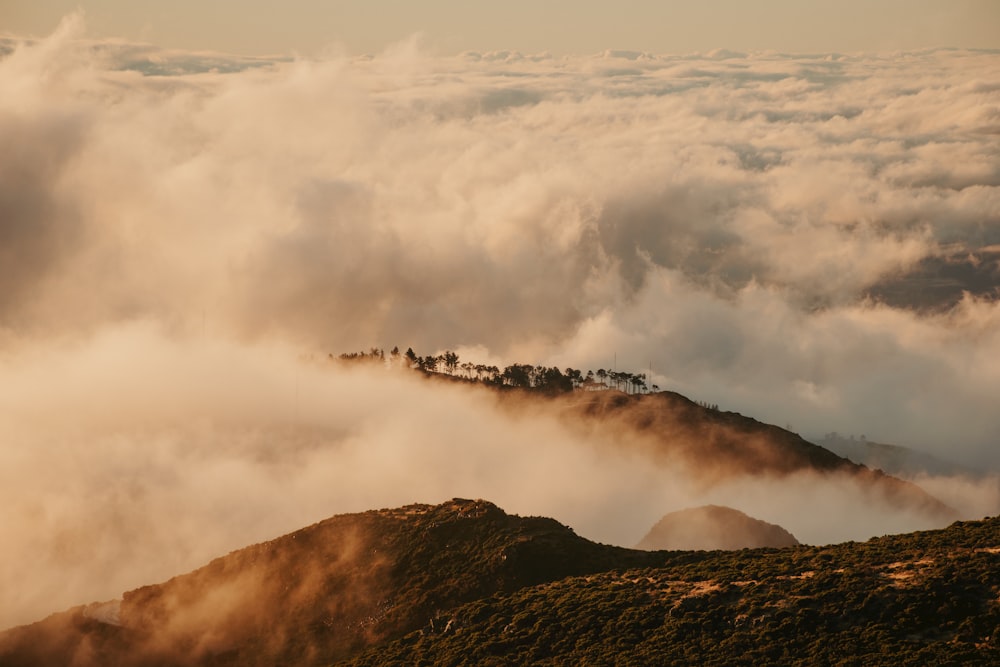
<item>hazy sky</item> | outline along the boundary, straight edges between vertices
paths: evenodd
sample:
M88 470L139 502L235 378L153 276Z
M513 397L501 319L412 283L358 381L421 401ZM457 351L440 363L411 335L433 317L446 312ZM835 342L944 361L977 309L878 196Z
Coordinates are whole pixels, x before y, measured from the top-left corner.
M594 0L509 0L500 4L451 0L287 0L281 3L267 0L1 0L0 30L47 35L62 16L78 8L85 10L91 34L148 41L164 47L217 50L249 54L315 50L338 44L352 53L381 51L385 46L420 32L432 52L451 53L467 50L515 49L527 52L592 53L608 48L645 50L658 53L700 51L717 48L806 52L823 51L880 51L931 47L1000 48L1000 1L983 0L711 0L695 3L687 1L622 0L614 3Z

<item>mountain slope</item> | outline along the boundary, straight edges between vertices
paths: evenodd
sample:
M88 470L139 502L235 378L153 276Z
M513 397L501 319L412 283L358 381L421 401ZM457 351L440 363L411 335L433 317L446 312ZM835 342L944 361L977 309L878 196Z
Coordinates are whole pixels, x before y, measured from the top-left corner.
M636 549L651 550L732 550L750 548L779 548L799 545L798 540L782 527L753 518L740 511L727 507L708 505L669 513L654 525L646 536L636 545Z
M676 561L676 554L638 552L591 543L550 519L509 517L490 503L457 500L441 506L419 506L339 516L273 541L238 551L184 576L126 593L121 602L79 607L0 635L0 665L99 664L140 665L325 664L403 636L460 604L572 576ZM671 392L631 397L615 391L544 396L502 390L497 401L514 411L526 410L553 414L569 427L595 433L612 447L636 447L652 464L667 467L682 463L706 485L732 478L773 479L800 473L845 476L855 481L868 503L924 512L942 523L954 513L916 486L854 464L783 429L736 414L709 409Z
M0 634L0 663L6 667L45 665L184 665L469 664L827 664L997 664L1000 654L1000 519L955 524L947 529L831 546L715 552L642 552L591 543L551 519L513 517L485 501L456 500L436 506L420 505L335 517L278 539L236 551L184 576L126 593L116 614L109 604L82 607Z
M665 554L651 554L591 543L551 519L511 517L489 502L457 500L437 506L422 505L338 516L274 540L236 551L188 574L124 594L114 624L95 619L95 607L81 607L0 635L0 665L226 665L323 664L420 627L442 610L483 597L569 576L665 561Z
M957 511L926 492L915 484L853 462L788 430L733 412L729 412L699 404L676 392L664 391L647 394L627 394L617 390L590 391L582 390L551 392L544 389L505 386L441 373L421 373L427 381L469 385L494 394L499 405L513 414L541 414L556 418L586 439L594 436L618 449L632 447L660 468L677 470L706 488L737 479L783 478L803 474L815 474L824 478L850 482L868 506L912 516L922 515L924 526L942 526L961 517Z
M348 664L371 666L389 664L480 665L539 664L863 665L1000 664L1000 518L958 524L943 530L874 539L866 543L773 550L687 554L683 563L570 578L463 605L449 613L446 626L440 623L359 655Z
M918 512L943 524L959 518L956 511L913 484L854 463L787 430L735 413L706 408L677 393L669 392L641 395L628 395L615 391L572 393L549 400L559 417L572 428L601 429L612 442L628 443L621 434L636 433L643 452L660 466L685 465L687 472L709 485L736 478L779 478L800 473L815 473L822 476L840 476L854 481L871 504L903 511Z

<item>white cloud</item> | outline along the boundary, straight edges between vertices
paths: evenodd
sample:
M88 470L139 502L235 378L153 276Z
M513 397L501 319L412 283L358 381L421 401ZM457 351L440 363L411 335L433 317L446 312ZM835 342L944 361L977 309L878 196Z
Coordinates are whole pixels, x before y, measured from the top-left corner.
M421 379L417 373L361 366L350 368L321 359L305 359L284 345L235 345L210 339L172 338L154 323L137 323L105 331L85 344L40 347L0 364L0 428L6 437L0 452L0 528L7 546L0 555L0 627L27 622L71 605L116 597L126 590L188 571L227 551L275 537L334 514L460 497L487 497L512 513L554 516L590 539L631 546L666 512L710 502L722 502L786 526L803 541L827 542L935 526L926 516L873 502L851 480L805 475L763 479L721 478L687 469L674 458L656 461L626 428L606 429L563 421L538 405L519 406L487 389ZM939 480L938 488L982 501L983 489ZM862 503L866 520L856 520Z
M489 431L462 421L452 431L424 420L381 422L385 409L471 410L461 397L440 407L411 388L324 392L333 399L302 408L286 363L271 367L271 346L315 354L400 345L424 354L444 349L476 350L486 359L596 368L653 369L657 384L806 433L853 432L996 469L1000 427L993 402L1000 393L1000 307L984 293L928 311L872 303L865 295L882 281L906 279L926 257L950 259L1000 242L1000 125L996 53L937 51L876 56L797 57L764 53L669 56L612 52L588 58L520 57L510 53L430 59L412 44L375 58L266 61L159 52L151 47L81 41L81 27L72 20L48 39L22 45L0 60L0 144L7 159L0 163L0 406L10 443L4 445L6 490L26 548L2 563L7 581L33 550L63 540L65 561L40 560L43 571L83 557L71 530L83 497L109 543L107 559L125 558L119 546L163 507L180 507L178 525L141 543L138 554L163 553L155 577L214 553L333 512L461 494L489 497L514 511L552 514L586 528L586 516L618 516L625 499L654 499L627 461L604 467L601 486L554 500L510 492L521 458L498 459L499 446L528 427L495 425L500 438L472 459L440 455ZM413 428L448 473L408 479L414 459L392 446ZM396 496L346 480L331 498L327 472L370 465L398 483ZM320 426L304 436L276 416L307 408ZM189 540L222 516L235 528L187 552ZM278 508L261 519L247 484ZM271 463L268 443L287 441L288 462ZM117 584L136 585L152 574L125 569ZM192 368L229 378L191 383ZM317 442L341 442L347 458L334 457ZM65 482L80 467L87 473L80 483ZM130 333L150 326L154 342Z
M3 166L4 289L0 311L8 339L73 336L136 317L156 319L180 331L210 331L221 338L276 337L321 352L400 343L426 350L479 345L501 359L523 354L581 365L615 350L585 349L575 337L599 316L629 327L636 302L685 323L676 341L639 328L622 331L622 363L668 367L703 366L737 386L760 385L761 395L780 395L805 385L826 396L882 376L887 392L877 400L892 415L914 400L908 365L874 357L869 350L907 347L906 332L914 328L958 337L955 317L897 314L905 327L884 331L882 308L862 305L867 289L913 270L922 259L998 243L1000 234L994 53L951 51L828 58L726 53L679 57L610 52L595 58L427 58L411 44L375 59L280 62L241 71L146 77L122 69L137 58L184 59L146 47L80 42L80 21L70 20L48 39L24 45L0 61L0 77L9 91L0 105L5 154L19 156ZM762 318L742 303L752 294L768 294L770 312L802 323L751 365L697 342L746 335ZM802 370L825 345L821 323L846 318L858 322L835 386ZM942 384L926 395L953 417L944 425L966 449L984 454L992 442L957 427L981 415L948 397L965 395L960 387ZM649 284L669 274L690 313ZM992 339L962 339L988 365ZM759 408L720 387L720 403ZM837 415L859 429L879 426L858 415ZM964 384L948 361L937 377ZM992 312L993 304L968 302L963 309ZM697 319L721 307L729 319ZM768 365L793 371L761 374Z

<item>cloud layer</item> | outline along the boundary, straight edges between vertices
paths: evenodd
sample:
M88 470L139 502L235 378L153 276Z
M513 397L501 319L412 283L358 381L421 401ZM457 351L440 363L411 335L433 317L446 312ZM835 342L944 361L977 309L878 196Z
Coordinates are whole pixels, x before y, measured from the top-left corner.
M51 37L35 42L6 39L0 71L0 421L4 426L4 502L16 506L10 529L25 545L1 564L4 581L15 581L37 546L45 573L76 562L108 568L160 554L150 568L107 576L112 592L201 563L202 558L339 511L465 495L490 498L511 511L549 512L598 539L633 541L685 494L660 499L631 462L581 461L577 474L596 484L543 498L514 490L546 485L550 473L535 472L500 443L567 438L551 424L508 424L471 398L448 395L447 413L476 415L449 425L438 404L407 383L323 387L289 358L399 344L424 354L448 348L494 360L590 368L651 369L658 385L810 435L835 430L924 449L967 464L999 468L1000 310L996 296L1000 233L1000 83L997 53L963 51L802 57L770 53L660 56L622 51L564 59L504 52L431 59L407 42L373 58L276 61L160 51L146 46L86 41L79 18L69 18ZM732 487L710 499L781 524L784 495ZM647 504L632 537L609 530L630 499ZM483 437L498 439L467 459L453 457L453 446ZM809 535L809 527L782 524L804 541L841 538L847 531ZM169 530L149 531L149 518L169 515L176 517ZM75 529L104 536L108 554L90 544ZM448 468L419 465L421 447ZM927 289L947 265L947 290ZM18 599L11 608L39 610L38 600ZM122 550L140 532L135 554ZM565 452L554 446L550 468Z
M0 454L0 530L7 546L0 555L0 628L37 619L70 605L113 598L128 590L193 569L230 550L275 537L335 514L461 497L489 497L513 514L554 516L588 539L633 546L665 512L708 503L726 504L790 529L802 542L827 543L936 526L925 514L874 504L857 480L801 474L778 478L725 478L710 484L676 460L656 462L628 429L579 428L541 409L517 409L490 389L422 380L418 373L369 367L354 368L303 358L284 345L233 345L208 339L169 339L156 325L144 324L104 331L84 345L64 345L5 364L0 396L0 429L5 439ZM960 489L965 500L984 498L983 488L941 482L936 490Z

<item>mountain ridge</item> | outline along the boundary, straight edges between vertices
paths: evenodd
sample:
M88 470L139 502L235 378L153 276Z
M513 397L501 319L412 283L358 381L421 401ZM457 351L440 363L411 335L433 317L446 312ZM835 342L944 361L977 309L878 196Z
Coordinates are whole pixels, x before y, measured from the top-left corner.
M948 522L960 519L957 511L932 496L915 484L853 462L788 430L739 414L701 405L678 393L669 391L646 394L628 394L613 391L581 392L542 397L541 404L547 402L556 407L555 413L572 428L586 422L588 429L596 424L611 438L622 433L638 433L644 440L640 450L660 465L669 466L682 462L687 464L686 471L709 486L737 477L762 476L784 477L803 472L815 472L821 475L843 475L858 482L871 501L896 509L916 510L937 521ZM516 390L502 392L501 403L506 399L517 405ZM629 442L619 437L617 442Z
M830 546L699 552L639 551L593 543L550 518L512 516L488 501L455 499L439 505L415 505L336 516L275 539L237 550L189 573L124 594L118 613L100 618L95 607L79 607L0 634L0 664L18 667L41 665L160 665L487 664L632 661L643 664L683 661L700 654L703 664L759 664L797 657L822 661L851 646L859 664L905 664L951 656L970 664L987 664L1000 655L1000 518L953 524L947 528Z
M381 366L388 371L411 372L429 381L469 385L493 393L498 403L513 411L547 410L571 428L585 420L588 428L601 424L609 440L623 441L624 432L643 435L649 446L639 449L661 463L687 462L687 473L708 487L738 475L770 475L782 477L805 471L844 475L858 482L869 501L897 510L913 510L941 523L961 518L958 512L911 482L855 462L793 432L705 402L698 403L677 392L661 389L656 384L647 389L647 374L600 370L596 373L566 368L512 364L501 370L495 366L459 362L459 355L453 352L421 357L408 348L405 354L395 348L387 354L374 346L369 350L329 358L344 368L359 365Z
M923 475L958 476L975 479L988 474L983 471L970 468L910 447L868 440L862 435L860 439L846 438L834 432L816 439L817 444L843 457L872 469L880 469L887 474L903 479L913 479Z
M236 550L186 574L124 593L115 623L102 623L82 606L0 634L0 665L78 664L161 665L272 664L276 662L312 664L336 660L362 647L417 628L439 609L544 581L611 568L615 563L646 564L663 560L663 556L592 543L550 518L510 516L487 501L457 499L438 505L419 505L336 516L269 541Z

